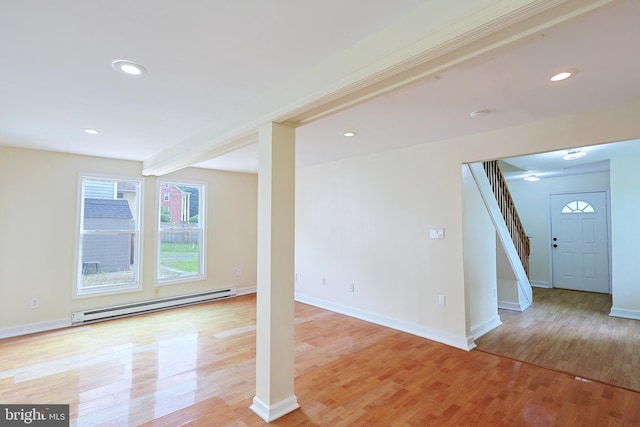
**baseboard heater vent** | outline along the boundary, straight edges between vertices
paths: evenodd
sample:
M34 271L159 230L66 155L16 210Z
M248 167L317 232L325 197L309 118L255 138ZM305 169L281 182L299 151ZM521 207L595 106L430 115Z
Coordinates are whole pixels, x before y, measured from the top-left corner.
M117 306L101 308L77 312L72 313L72 325L79 325L118 318L156 311L196 304L206 302L234 297L236 296L235 289L224 289L221 290L178 296Z

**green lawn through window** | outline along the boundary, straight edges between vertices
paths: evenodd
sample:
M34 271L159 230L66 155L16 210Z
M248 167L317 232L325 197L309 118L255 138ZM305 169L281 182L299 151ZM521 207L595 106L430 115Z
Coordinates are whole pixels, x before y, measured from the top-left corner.
M160 248L160 270L161 276L180 276L198 274L199 270L199 248L197 243L182 243L162 242Z

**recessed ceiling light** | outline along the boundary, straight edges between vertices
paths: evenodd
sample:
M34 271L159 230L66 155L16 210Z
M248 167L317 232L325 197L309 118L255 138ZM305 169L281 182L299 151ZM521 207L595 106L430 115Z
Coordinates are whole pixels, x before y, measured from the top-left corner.
M347 131L343 133L343 136L348 137L352 137L356 135L356 132L351 131Z
M130 75L139 76L143 74L147 74L147 71L145 67L131 61L125 60L117 60L112 62L113 68L120 72Z
M579 150L571 150L562 158L565 160L575 160L584 157L587 153L583 151Z
M549 79L553 82L556 82L568 79L568 78L573 76L578 73L576 72L579 70L573 69L569 69L571 70L566 70L557 74L556 74Z
M538 181L541 179L535 175L531 175L524 178L525 181L533 182Z
M98 135L99 133L100 132L94 129L86 128L84 129L83 129L85 133L92 135Z

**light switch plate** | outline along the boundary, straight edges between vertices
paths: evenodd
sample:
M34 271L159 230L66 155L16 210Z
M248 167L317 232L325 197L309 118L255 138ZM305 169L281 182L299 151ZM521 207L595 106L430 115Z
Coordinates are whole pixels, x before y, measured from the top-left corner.
M444 229L442 228L438 228L440 229L430 229L429 232L429 238L432 239L444 239Z

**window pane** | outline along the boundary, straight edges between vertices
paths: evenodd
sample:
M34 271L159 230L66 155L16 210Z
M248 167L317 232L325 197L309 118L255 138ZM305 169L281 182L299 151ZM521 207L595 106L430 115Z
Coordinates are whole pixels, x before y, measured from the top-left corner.
M204 186L175 182L161 182L159 192L159 230L158 277L159 281L170 281L200 277L204 275L202 264L203 256L203 232L202 213L204 209Z
M81 233L80 242L79 276L77 289L79 294L99 291L104 287L109 286L109 291L116 289L129 289L137 285L138 253L138 220L140 181L134 181L100 178L84 177L82 181L82 211L80 229Z
M192 227L200 227L199 218L201 185L187 185L171 183L162 183L161 188L160 211L161 228L172 228L178 226L188 225Z
M568 203L562 209L561 213L568 214L595 213L594 207L588 203L584 201L579 200L575 200Z
M200 233L192 231L181 232L161 233L160 242L159 271L160 277L167 279L171 278L200 275Z
M82 287L92 287L117 284L128 284L134 282L135 276L133 267L135 258L135 234L85 234L82 238Z

